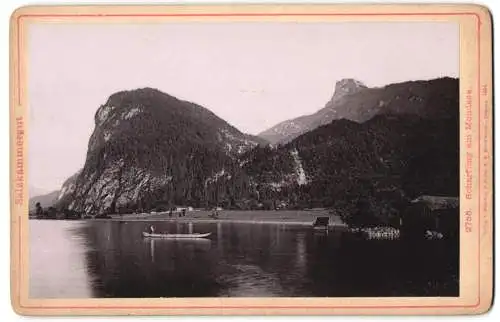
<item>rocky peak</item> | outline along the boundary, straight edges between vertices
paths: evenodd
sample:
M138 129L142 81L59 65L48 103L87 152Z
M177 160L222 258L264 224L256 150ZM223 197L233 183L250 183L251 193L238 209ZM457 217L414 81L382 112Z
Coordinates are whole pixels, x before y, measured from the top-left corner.
M167 94L163 93L156 89L150 88L143 88L139 89L122 91L113 94L109 97L105 104L100 106L95 115L95 125L101 125L115 116L118 116L116 120L127 120L138 114L142 111L142 107L146 106L155 105L161 96L162 103L171 103L176 99ZM120 107L119 111L117 111L117 107Z
M367 88L367 86L361 82L357 80L351 78L347 78L341 80L336 83L335 87L335 91L332 100L334 100L343 97L343 96L355 93L363 89Z

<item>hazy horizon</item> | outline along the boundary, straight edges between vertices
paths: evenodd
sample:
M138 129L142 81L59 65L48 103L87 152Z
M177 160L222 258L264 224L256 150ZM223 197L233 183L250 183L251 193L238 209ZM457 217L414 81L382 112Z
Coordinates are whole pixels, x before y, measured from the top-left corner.
M448 22L294 23L275 22L263 23L240 22L222 23L175 23L150 24L98 24L36 23L30 24L28 40L29 160L29 186L47 192L59 189L62 183L84 165L88 140L94 128L94 115L97 109L112 94L119 91L147 87L155 88L181 99L196 103L207 108L243 132L255 135L287 119L313 113L323 107L332 97L336 81L346 78L353 78L373 87L414 80L425 80L443 77L459 77L459 37L457 24Z

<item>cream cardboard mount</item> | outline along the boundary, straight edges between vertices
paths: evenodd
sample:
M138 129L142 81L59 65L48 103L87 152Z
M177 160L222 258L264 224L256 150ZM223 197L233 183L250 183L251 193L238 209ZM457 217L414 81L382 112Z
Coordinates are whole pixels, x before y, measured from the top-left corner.
M492 220L492 32L490 11L478 5L379 5L45 6L22 7L11 15L10 115L11 131L11 295L13 308L21 315L276 315L481 314L492 306Z

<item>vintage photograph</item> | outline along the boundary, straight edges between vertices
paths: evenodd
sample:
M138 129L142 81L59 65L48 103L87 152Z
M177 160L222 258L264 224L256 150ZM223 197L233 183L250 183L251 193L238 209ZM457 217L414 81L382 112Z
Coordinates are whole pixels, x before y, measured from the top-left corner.
M115 23L54 21L31 23L26 31L27 181L29 191L28 286L30 299L248 297L460 297L460 212L459 23L447 21L302 22L263 21Z

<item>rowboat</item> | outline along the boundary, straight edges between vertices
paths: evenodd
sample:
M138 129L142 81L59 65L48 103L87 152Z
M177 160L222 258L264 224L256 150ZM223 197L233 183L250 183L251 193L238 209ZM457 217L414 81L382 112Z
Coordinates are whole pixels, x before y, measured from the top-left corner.
M152 233L142 232L143 237L154 238L158 238L179 239L192 239L205 238L211 235L211 233L201 233L181 234L162 234Z

